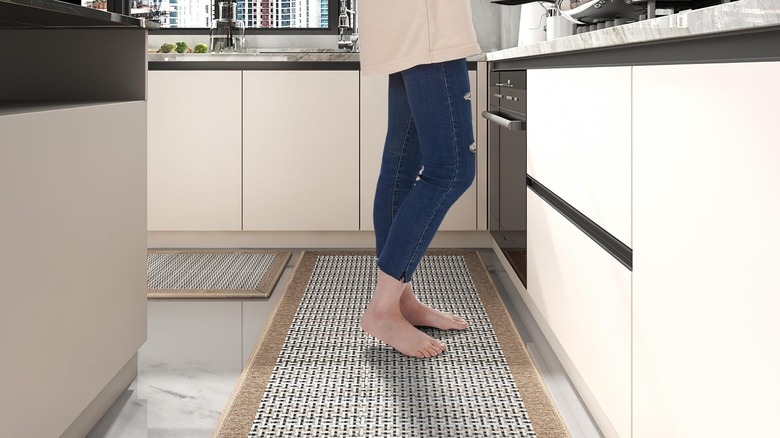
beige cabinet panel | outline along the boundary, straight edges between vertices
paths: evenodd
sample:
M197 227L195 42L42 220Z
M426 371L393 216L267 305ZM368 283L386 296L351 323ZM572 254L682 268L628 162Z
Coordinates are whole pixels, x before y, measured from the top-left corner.
M373 230L373 203L387 128L387 108L388 80L387 76L362 76L360 88L360 166L361 170L360 183L360 230ZM473 231L477 229L477 187L479 179L475 177L475 182L455 203L445 217L439 230ZM477 115L477 77L475 71L469 71L469 76L472 92L472 108L475 139L477 139L476 119Z
M527 191L528 214L527 289L534 303L562 347L567 360L561 362L572 365L566 372L580 377L573 382L579 383L578 390L594 402L588 406L607 437L630 437L631 428L631 272L532 191Z
M387 128L388 107L387 103L388 89L388 77L384 75L378 76L360 76L360 83L360 230L374 230L373 221L373 204Z
M777 134L777 106L780 101L780 62L634 67L634 108L633 159L634 257L633 288L634 438L677 437L726 437L735 434L733 425L723 420L735 420L739 436L772 436L780 406L776 393L780 392L780 330L778 280L780 237L780 141Z
M0 437L60 436L136 354L146 338L146 102L133 102L53 105L50 109L0 117L0 353Z
M359 230L359 71L244 71L243 83L243 230Z
M241 230L241 71L149 71L148 79L148 230L222 230Z
M536 69L528 70L528 174L537 180L629 247L631 240L631 67L600 67L594 68Z

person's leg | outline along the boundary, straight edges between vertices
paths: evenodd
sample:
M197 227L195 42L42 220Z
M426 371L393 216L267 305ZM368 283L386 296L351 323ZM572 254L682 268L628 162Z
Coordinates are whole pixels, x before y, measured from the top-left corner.
M423 167L420 177L396 212L377 262L380 269L394 278L404 281L410 281L417 266L448 210L473 182L475 171L475 155L471 148L474 141L468 74L465 59L434 64L417 66L402 72L407 97L419 140Z
M419 179L397 208L384 237L377 237L379 277L376 291L361 321L364 330L405 354L420 357L437 354L447 346L415 330L410 332L411 325L400 311L403 301L406 314L420 325L443 325L447 328L465 328L465 322L456 317L439 312L418 303L411 292L411 287L403 282L411 279L414 271L449 208L473 181L475 159L470 147L474 140L471 122L468 75L465 60L415 67L402 73L403 84L421 147L423 170Z
M374 220L377 254L381 253L397 211L414 184L421 167L421 159L417 133L408 103L402 75L398 73L389 76L388 109L388 128L374 202ZM375 292L360 322L361 328L369 334L381 340L406 355L421 358L435 356L444 350L445 346L441 343L419 331L405 319L401 311L400 303L405 284L387 275L379 270Z
M447 198L438 213L431 233L426 236L417 260L412 263L416 266L447 211L454 202L471 183L474 172L473 168L474 156L471 150L467 150L464 146L471 146L473 142L471 103L465 96L469 91L468 74L465 60L460 60L444 64L441 69L441 77L447 82L441 86L448 89L447 97L451 115L452 146L448 145L446 136L442 138L441 133L447 131L447 119L435 116L447 114L446 109L433 113L436 109L434 105L444 103L424 94L428 92L437 93L436 87L431 88L426 85L431 68L424 68L429 71L410 71L406 73L410 81L409 91L416 120L420 122L423 151L426 156L424 163L428 170L432 161L443 157L445 161L437 162L437 176L444 175L442 179L447 180L447 166L453 166L453 162L447 162L450 156L440 154L438 150L428 147L432 145L439 148L456 147L455 159L460 161L461 168L452 170L450 182L455 189ZM464 329L469 326L464 320L458 317L429 307L419 302L414 295L410 281L402 293L400 306L403 315L412 325L435 327L441 329ZM440 125L440 130L423 128ZM415 89L422 86L420 91Z
M388 126L374 201L373 214L377 255L381 254L393 221L398 210L409 192L413 188L422 166L420 148L417 131L408 102L403 77L401 73L390 74L388 81Z

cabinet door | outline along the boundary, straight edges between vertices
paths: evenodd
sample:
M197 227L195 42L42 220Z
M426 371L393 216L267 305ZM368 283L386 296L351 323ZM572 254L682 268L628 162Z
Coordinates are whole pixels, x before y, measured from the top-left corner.
M388 76L382 75L378 76L361 76L360 81L360 200L360 230L374 230L373 223L373 205L384 143L387 130L388 106Z
M361 189L360 230L373 230L373 203L387 128L387 103L388 93L387 76L365 76L361 78L360 97L360 118L361 122L360 141L360 166L361 170L360 185ZM458 199L447 214L439 230L465 230L472 231L477 229L477 183L475 178L475 183ZM476 106L477 100L476 71L469 71L472 94L472 105L473 123L476 139Z
M149 71L148 79L148 230L241 230L241 71Z
M777 125L777 105L780 100L780 62L634 67L634 104L633 169L634 177L634 295L633 299L634 393L634 438L685 437L767 436L775 434L780 386L780 326L777 270L780 265L780 152Z
M557 351L568 373L606 437L631 437L631 272L538 196L529 190L527 194L528 217L527 290L534 304L554 334L563 351Z
M358 230L359 212L359 71L245 71L243 82L243 144L244 148L243 163L243 229L248 230Z
M631 241L631 67L542 69L528 71L528 173L555 193L629 247Z

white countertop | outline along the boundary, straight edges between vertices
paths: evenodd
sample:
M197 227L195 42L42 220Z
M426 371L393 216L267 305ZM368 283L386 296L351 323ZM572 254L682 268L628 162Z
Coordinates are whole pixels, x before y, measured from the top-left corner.
M487 62L542 55L555 54L581 50L600 48L691 36L698 36L717 33L780 25L780 0L742 0L638 22L589 32L538 43L486 53Z
M289 49L252 49L244 53L207 53L201 54L189 53L185 54L171 53L149 53L147 57L148 61L196 61L244 62L359 62L359 53L332 50L291 48Z

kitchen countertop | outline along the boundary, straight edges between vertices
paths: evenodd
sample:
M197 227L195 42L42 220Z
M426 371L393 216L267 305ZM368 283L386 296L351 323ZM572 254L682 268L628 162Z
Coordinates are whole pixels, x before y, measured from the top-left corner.
M487 61L499 61L557 55L566 55L575 52L592 51L652 43L659 43L699 38L703 38L766 30L777 30L780 26L780 0L742 0L657 18L589 32L538 43L486 53ZM776 55L780 45L780 40L775 40L773 47L766 48Z
M189 53L185 54L171 53L148 53L148 70L257 70L360 70L359 54L331 49L312 49L290 48L288 49L251 49L245 53L211 53L201 54Z
M335 49L287 48L266 48L264 49L251 49L244 53L223 54L217 53L198 54L192 53L183 54L173 53L148 53L147 57L149 70L287 70L294 63L294 70L359 70L359 52L347 52ZM477 61L485 61L485 54L480 54L466 59L470 64Z
M189 53L185 54L171 53L148 53L148 62L359 62L359 53L355 53L332 49L284 48L286 49L258 49L250 50L245 53L207 53L201 54Z

